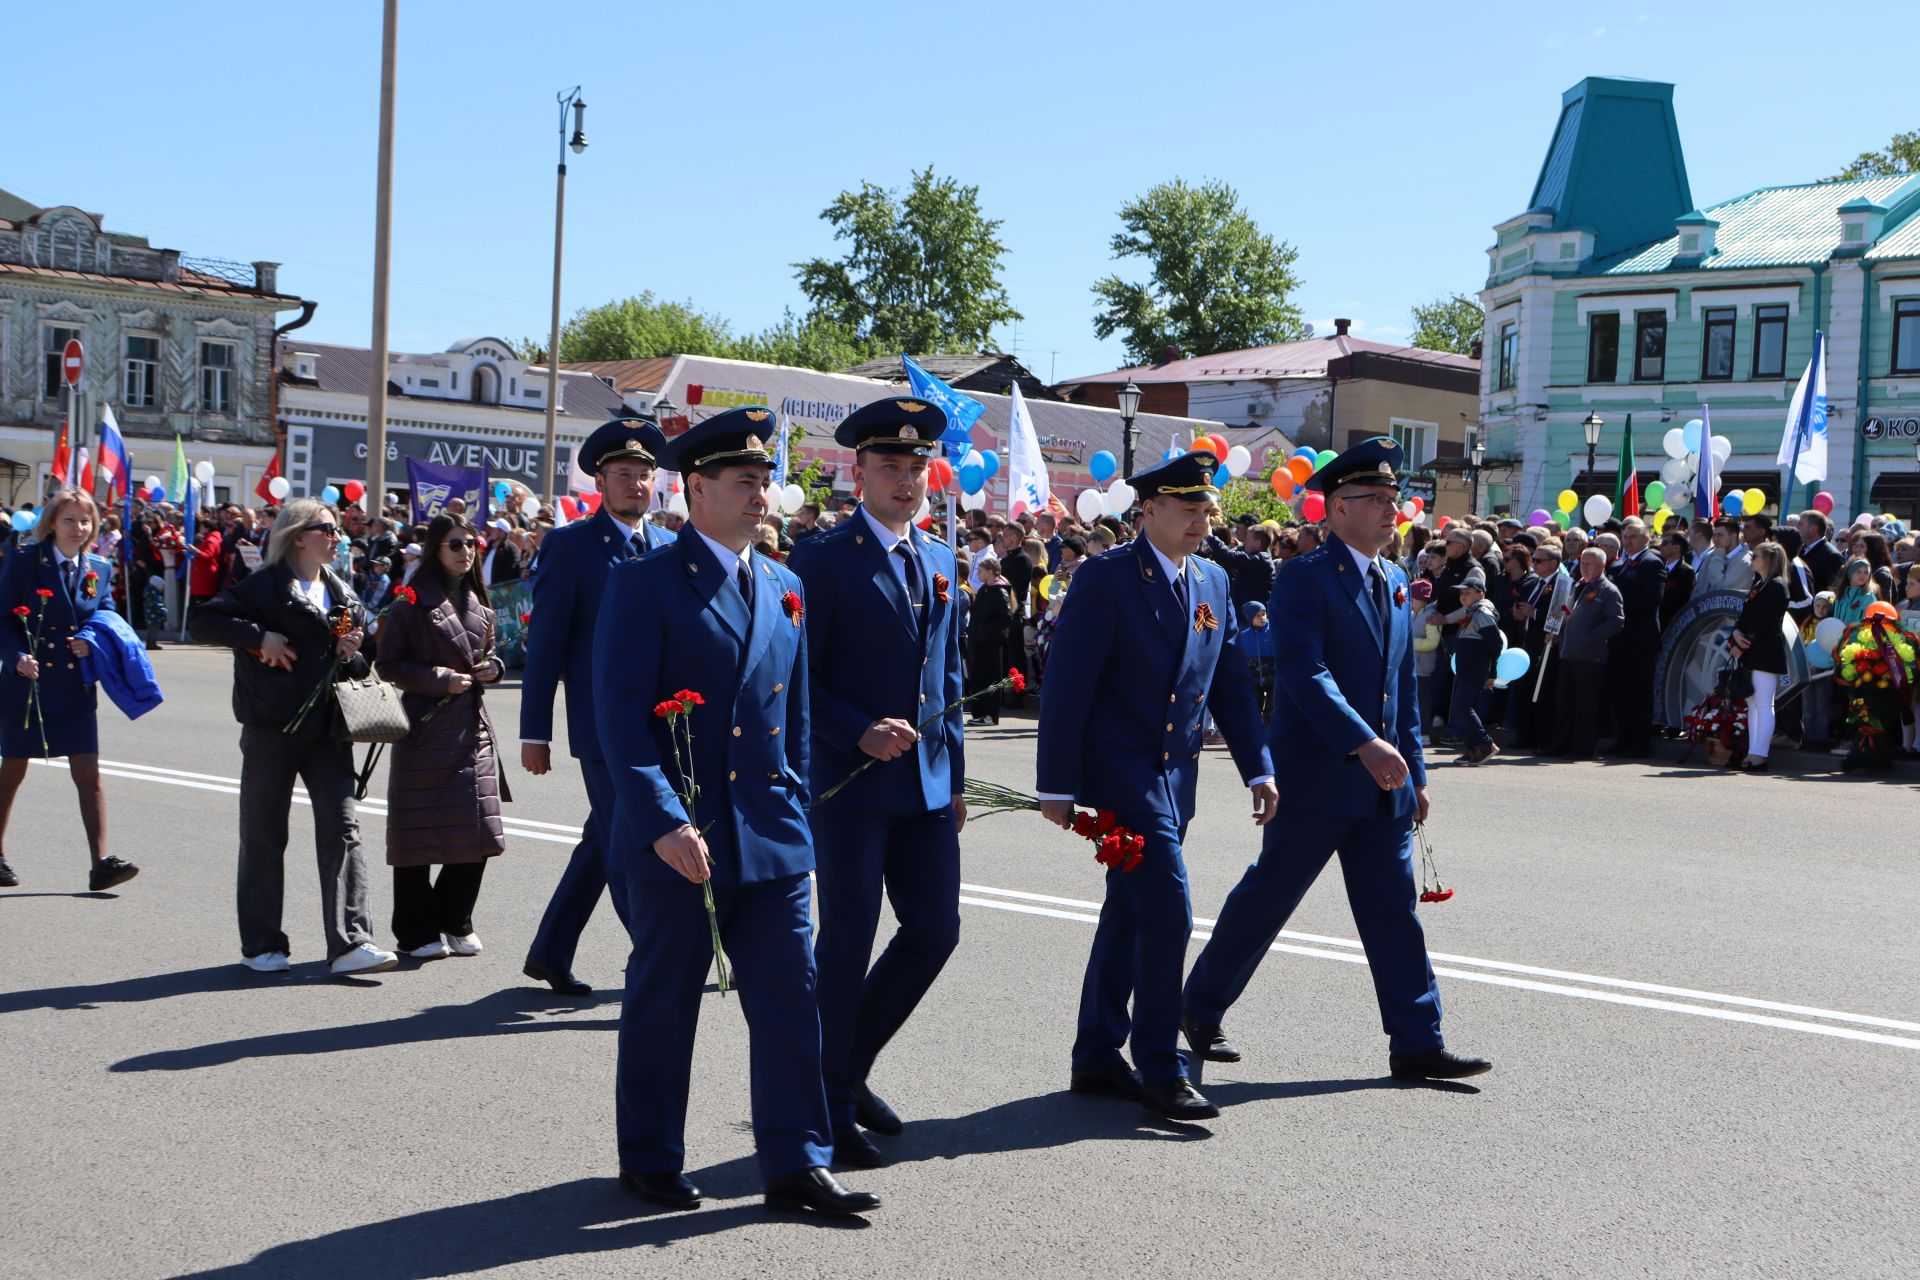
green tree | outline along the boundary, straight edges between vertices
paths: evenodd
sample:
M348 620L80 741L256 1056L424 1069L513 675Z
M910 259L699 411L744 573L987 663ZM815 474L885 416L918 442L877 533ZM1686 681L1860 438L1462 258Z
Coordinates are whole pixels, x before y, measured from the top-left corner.
M1476 299L1457 294L1424 304L1416 304L1411 309L1413 329L1410 345L1421 348L1467 355L1482 338L1485 314Z
M1144 258L1151 274L1146 282L1125 281L1113 274L1095 283L1092 289L1103 308L1095 317L1094 330L1101 339L1122 333L1128 358L1137 363L1154 362L1168 345L1196 355L1302 339L1310 332L1288 296L1300 283L1292 268L1298 256L1294 247L1261 232L1252 217L1240 208L1236 190L1224 182L1208 181L1194 187L1177 178L1124 205L1118 214L1124 228L1109 243L1114 259Z
M819 216L834 226L835 239L849 242L846 254L838 259L817 258L794 264L800 288L812 305L808 320L829 322L882 350L925 354L986 348L994 326L1023 317L1012 307L999 277L1005 248L998 235L1001 222L982 215L977 188L936 176L931 166L914 174L906 196L865 181L858 192L844 190Z
M739 359L827 371L843 370L886 353L875 342L861 339L847 325L820 317L799 318L788 309L781 322L757 334L742 337L733 344L733 356Z
M1276 451L1274 457L1257 477L1248 476L1232 479L1222 487L1218 501L1221 518L1230 522L1245 514L1252 514L1257 520L1284 523L1295 518L1293 507L1274 492L1271 482L1274 471L1286 462L1286 456Z
M1895 134L1886 150L1865 152L1829 180L1847 180L1870 177L1903 175L1920 172L1920 130Z
M729 323L721 316L697 310L691 302L660 301L649 290L641 295L579 311L562 327L560 348L563 361L635 359L679 354L730 356L736 342Z

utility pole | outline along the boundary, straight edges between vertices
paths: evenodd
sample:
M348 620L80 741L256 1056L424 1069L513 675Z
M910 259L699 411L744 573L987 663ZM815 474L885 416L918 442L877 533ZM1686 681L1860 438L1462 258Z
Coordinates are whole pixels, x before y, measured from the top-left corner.
M384 0L381 96L379 124L372 311L371 366L367 421L367 488L361 503L371 517L382 514L386 487L388 348L388 311L398 0Z

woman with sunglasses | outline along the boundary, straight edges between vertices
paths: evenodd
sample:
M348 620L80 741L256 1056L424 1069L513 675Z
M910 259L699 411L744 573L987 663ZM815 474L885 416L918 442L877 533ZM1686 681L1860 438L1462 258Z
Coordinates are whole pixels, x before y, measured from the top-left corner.
M495 615L486 602L474 528L465 516L443 514L432 519L412 585L417 598L396 604L379 631L377 665L379 675L400 687L413 729L393 748L387 794L386 855L394 877L393 930L400 950L419 960L478 955L483 947L471 921L487 860L506 851L499 804L511 798L500 772L496 733L483 701L483 686L499 681L505 668L495 653Z
M221 592L189 619L194 639L235 650L233 710L241 729L238 907L243 963L261 973L287 970L292 947L282 925L284 859L295 779L304 783L312 807L327 949L334 975L366 974L394 967L397 957L373 945L367 882L354 806L356 775L350 744L334 736L339 710L329 690L304 716L301 712L339 658L339 676L365 677L370 667L362 648L367 616L348 584L330 568L341 532L335 511L314 498L296 498L283 505L272 527L259 570Z

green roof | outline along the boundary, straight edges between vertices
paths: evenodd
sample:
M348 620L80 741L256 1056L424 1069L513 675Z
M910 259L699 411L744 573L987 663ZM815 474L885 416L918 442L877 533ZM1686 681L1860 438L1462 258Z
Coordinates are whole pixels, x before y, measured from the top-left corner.
M1665 233L1679 216L1693 208L1672 100L1674 87L1670 84L1621 78L1589 77L1563 93L1562 112L1530 201L1530 210L1552 210L1554 230L1585 230L1595 235L1594 252L1603 255L1620 252Z
M1713 270L1802 265L1825 261L1843 246L1840 206L1862 198L1890 210L1889 222L1910 226L1909 215L1920 209L1920 175L1901 175L1760 189L1704 211L1719 223L1713 254L1700 261L1686 260L1685 269ZM1678 234L1594 262L1591 275L1630 275L1673 270L1680 255Z
M1896 229L1883 235L1866 257L1870 262L1897 259L1920 258L1920 217L1910 217Z

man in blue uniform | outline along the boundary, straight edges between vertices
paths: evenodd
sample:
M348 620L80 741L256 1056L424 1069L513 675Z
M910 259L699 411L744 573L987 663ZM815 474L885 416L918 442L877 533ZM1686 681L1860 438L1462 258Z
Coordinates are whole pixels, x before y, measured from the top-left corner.
M1231 893L1186 985L1184 1030L1190 1047L1210 1061L1238 1062L1241 1053L1226 1039L1220 1022L1329 858L1338 851L1355 922L1368 960L1390 1043L1390 1070L1400 1079L1454 1079L1487 1071L1491 1063L1446 1052L1440 1033L1440 1003L1417 914L1412 825L1430 810L1421 748L1406 580L1399 568L1381 557L1397 521L1399 445L1382 436L1356 444L1308 479L1308 488L1325 494L1330 535L1319 548L1289 561L1277 572L1269 609L1276 653L1276 688L1268 741L1284 793L1280 821L1268 827L1260 856Z
M565 683L569 747L581 766L590 808L581 836L541 921L522 971L567 995L586 996L593 989L571 973L578 940L607 885L605 836L611 816L612 789L599 741L592 676L592 637L610 567L673 541L676 535L645 520L654 492L656 462L666 443L660 428L646 419L615 419L596 428L579 449L579 466L594 475L602 504L594 516L553 530L542 543L532 587L533 601L523 685L520 729L522 765L532 775L550 770L555 685Z
M877 1208L878 1197L844 1190L827 1170L833 1152L824 1086L810 911L813 848L806 817L809 735L805 611L799 578L749 547L770 509L771 435L779 426L770 409L752 405L718 414L669 443L660 463L685 477L689 524L675 544L612 569L594 636L593 668L601 741L616 795L607 866L633 942L620 1030L616 1108L622 1184L644 1199L674 1208L693 1208L702 1194L684 1175L684 1126L697 1018L715 930L743 981L739 995L750 1033L753 1126L768 1207L850 1215ZM691 751L658 709L670 699L686 705ZM701 886L711 883L714 916L711 923Z
M1225 572L1196 556L1215 508L1217 459L1201 450L1128 478L1142 501L1139 538L1078 567L1055 629L1041 701L1037 761L1038 793L1046 819L1070 828L1075 802L1114 812L1119 822L1145 839L1144 859L1134 871L1108 870L1103 906L1084 983L1070 1081L1073 1091L1136 1099L1163 1117L1184 1121L1215 1117L1219 1111L1191 1085L1178 1050L1181 973L1193 919L1181 844L1193 812L1207 714L1224 733L1239 772L1253 793L1254 821L1264 826L1278 803L1247 662L1234 643L1238 625ZM1133 1070L1121 1055L1131 1035Z
M942 410L922 399L895 396L849 414L836 432L836 442L855 451L862 506L830 531L796 545L788 564L806 585L814 793L825 793L867 763L878 761L829 799L816 802L810 818L818 862L821 926L816 948L826 1078L836 1160L870 1168L882 1162L881 1152L855 1125L888 1135L901 1132L900 1118L866 1083L879 1052L906 1021L957 945L959 933L959 830L964 824L959 600L953 554L910 525L927 495L927 464L947 424ZM893 938L868 971L884 891L899 924ZM950 706L939 722L920 732L921 723Z

